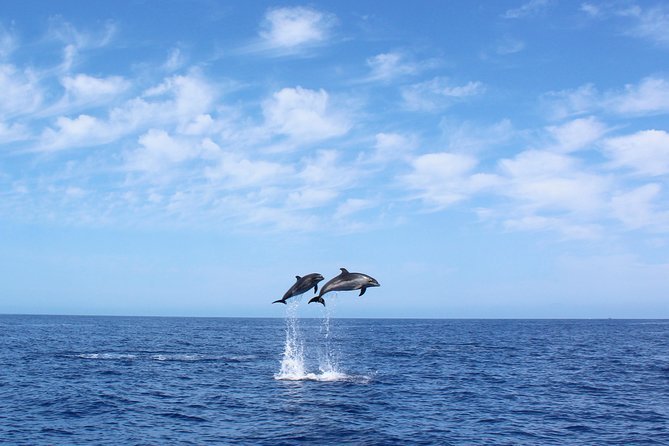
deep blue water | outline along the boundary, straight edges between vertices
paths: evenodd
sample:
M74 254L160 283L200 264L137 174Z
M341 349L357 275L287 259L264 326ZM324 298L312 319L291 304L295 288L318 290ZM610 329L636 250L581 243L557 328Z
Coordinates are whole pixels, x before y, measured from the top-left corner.
M0 444L47 444L347 444L534 445L669 444L669 320L445 320L289 319L0 316Z

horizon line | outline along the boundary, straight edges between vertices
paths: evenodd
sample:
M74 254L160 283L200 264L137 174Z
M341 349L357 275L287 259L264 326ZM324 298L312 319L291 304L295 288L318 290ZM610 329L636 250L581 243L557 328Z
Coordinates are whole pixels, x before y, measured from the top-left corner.
M386 320L390 319L403 320L561 320L565 321L572 320L616 320L620 321L631 320L644 320L669 321L669 318L635 317L437 317L399 316L381 316L377 317L363 316L360 317L350 316L343 317L329 316L334 319L355 319ZM54 313L0 313L0 317L7 316L27 316L50 317L99 317L122 318L180 318L203 319L285 319L287 316L205 316L163 315L139 315L117 314L76 314ZM300 319L320 319L320 317L308 316L310 317L300 317Z

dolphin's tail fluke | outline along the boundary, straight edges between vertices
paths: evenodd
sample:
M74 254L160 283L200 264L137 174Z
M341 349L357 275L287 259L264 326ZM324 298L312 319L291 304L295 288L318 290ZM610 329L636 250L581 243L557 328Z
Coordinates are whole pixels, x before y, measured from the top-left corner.
M309 300L309 304L313 302L317 302L323 304L321 305L325 306L325 302L323 298L319 296L318 296Z
M271 303L274 303L272 304L277 303L283 303L285 306L286 302L284 299L280 299L278 300L277 300Z

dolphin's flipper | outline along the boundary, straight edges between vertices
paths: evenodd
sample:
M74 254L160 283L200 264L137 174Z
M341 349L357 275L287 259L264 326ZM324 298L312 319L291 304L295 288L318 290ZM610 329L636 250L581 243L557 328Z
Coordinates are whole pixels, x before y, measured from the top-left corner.
M359 296L361 296L365 293L366 289L366 287L362 287L360 292Z
M318 291L318 285L317 283L314 287L314 293L315 295Z
M280 299L278 300L277 300L271 303L274 303L272 304L277 303L283 303L285 306L286 302L284 299Z
M323 298L319 296L312 298L308 303L316 302L320 303L324 306L325 306L325 302Z

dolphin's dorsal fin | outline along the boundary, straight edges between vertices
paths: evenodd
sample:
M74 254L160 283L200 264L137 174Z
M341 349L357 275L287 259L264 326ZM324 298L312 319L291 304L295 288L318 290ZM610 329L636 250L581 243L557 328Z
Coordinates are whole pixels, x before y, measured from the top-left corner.
M295 276L297 280L300 280L302 278L298 275Z
M366 289L366 287L362 287L360 292L359 296L361 296L365 293Z
M341 273L347 274L350 272L345 268L341 268L339 269L343 272Z

